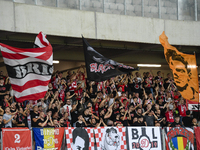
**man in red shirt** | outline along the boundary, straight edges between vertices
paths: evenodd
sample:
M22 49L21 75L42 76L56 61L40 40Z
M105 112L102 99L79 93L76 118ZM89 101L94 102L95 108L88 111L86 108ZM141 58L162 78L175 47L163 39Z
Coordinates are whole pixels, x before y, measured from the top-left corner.
M168 104L167 106L167 110L165 114L167 122L168 122L168 125L171 125L174 121L174 115L173 117L174 108L172 104Z
M182 97L179 103L178 108L178 109L180 116L180 121L182 124L182 118L186 116L186 114L187 108L185 102L183 98Z
M73 95L75 90L77 89L77 86L76 75L72 75L69 83L68 83L70 94L71 95Z

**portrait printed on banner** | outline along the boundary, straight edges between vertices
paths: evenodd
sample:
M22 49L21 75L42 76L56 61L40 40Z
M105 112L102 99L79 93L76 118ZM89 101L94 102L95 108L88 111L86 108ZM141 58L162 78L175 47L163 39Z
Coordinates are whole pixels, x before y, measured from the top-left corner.
M116 129L112 127L111 128L107 128L104 133L103 136L101 144L101 149L104 150L120 150L120 136L117 130L118 129Z
M198 90L196 84L196 78L195 78L197 74L196 68L192 67L195 66L196 66L195 55L190 55L184 54L174 50L168 49L167 49L165 53L165 56L171 70L172 70L174 78L174 80L178 89L184 98L190 100L196 100L198 96Z
M89 136L87 132L84 128L75 128L72 133L73 142L71 144L72 150L88 150L89 148Z

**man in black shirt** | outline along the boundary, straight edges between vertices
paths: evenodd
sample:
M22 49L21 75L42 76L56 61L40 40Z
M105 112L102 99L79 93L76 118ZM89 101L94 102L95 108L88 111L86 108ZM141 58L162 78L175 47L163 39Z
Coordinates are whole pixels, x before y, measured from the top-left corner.
M175 121L172 123L170 127L182 127L182 124L180 122L180 116L178 115L175 116Z
M87 107L84 112L83 117L88 126L90 124L90 120L92 116L92 115L89 114L89 109Z
M48 114L45 121L45 116L44 112L40 112L39 118L36 123L37 123L37 127L43 127L47 126L47 123L49 119L49 118Z
M156 85L156 87L158 83L159 87L162 87L163 85L163 79L161 75L161 71L158 71L157 74L156 78L155 76Z
M167 89L170 83L173 83L173 80L170 73L169 74L168 72L167 77L168 78L164 79L164 88Z
M31 113L31 126L33 127L37 127L37 121L39 118L38 107L36 104L33 108L33 111Z
M138 120L137 118L138 121L134 123L133 122L133 126L146 126L143 119L143 116L138 116Z
M1 132L3 127L4 128L5 127L3 121L3 117L4 116L0 115L0 130Z
M1 77L0 80L0 100L3 100L4 98L5 93L6 95L6 86L4 84L4 78Z
M86 123L83 117L82 118L82 114L79 114L78 117L78 121L75 122L75 127L86 127Z
M192 119L190 115L190 111L188 110L186 111L186 115L187 116L183 117L182 122L185 127L191 127L192 125Z

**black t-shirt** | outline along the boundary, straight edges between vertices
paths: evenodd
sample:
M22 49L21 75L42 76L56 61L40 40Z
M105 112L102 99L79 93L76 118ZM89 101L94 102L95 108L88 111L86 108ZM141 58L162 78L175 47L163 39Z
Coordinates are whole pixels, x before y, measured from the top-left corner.
M53 110L51 107L50 111L52 111L52 115L53 117L54 113L58 111L57 107L56 106Z
M184 126L187 127L191 127L192 125L192 119L193 118L189 117L185 116L187 117L183 117L182 121Z
M32 111L31 114L31 123L32 127L37 127L37 122L34 122L33 119L34 118L38 119L37 118L39 117L39 113L37 113L37 114Z
M170 127L182 127L181 123L179 122L180 123L173 122Z
M131 111L133 112L130 112L131 120L129 120L129 124L133 124L133 120L135 117L135 111Z
M38 125L40 124L38 123L43 123L47 120L43 119L42 121L42 119L38 119L36 123L37 123L37 127L42 127ZM46 123L46 125L44 127L48 125Z
M162 79L162 77L160 76L156 76L155 79L156 80L158 81L159 87L161 87L163 83L161 83ZM156 85L154 86L157 86L157 82Z
M93 127L93 128L97 126L95 125L90 124L88 127Z
M60 124L61 127L67 127L67 125L65 124Z
M132 86L133 90L132 88L133 92L140 93L141 93L142 89L141 88L141 83L133 83Z
M132 126L145 126L145 123L144 122L140 123L138 121L134 123L133 122Z
M12 84L6 84L5 87L6 85L6 90L9 91L10 91L11 85Z
M75 127L86 127L85 123L83 122L81 123L77 121L75 124Z
M17 124L21 124L24 123L26 125L23 127L28 127L27 118L28 117L26 117L21 114L20 115L18 114L16 119L17 123Z
M74 124L78 119L78 111L76 110L72 112L71 111L71 115L72 121L71 122L73 126L73 122Z
M144 120L144 116L141 115L143 114L139 114L135 113L135 117L139 118L137 117L143 117Z
M5 126L3 122L0 124L0 131L2 131L2 128L6 127ZM1 133L0 135L0 140L1 138Z
M110 120L114 121L116 118L116 116L119 112L119 110L113 110L111 115L109 119Z
M124 116L124 114L121 114L120 117L121 118L123 126L128 126L128 114L126 114L126 116L124 120L122 120L122 119Z
M6 127L5 126L3 122L0 124L0 131L2 131L2 128Z
M148 83L146 81L143 82L143 87L144 87L145 91L148 94L151 93L150 89L152 86L150 83ZM147 85L147 86L146 85ZM145 87L146 86L146 87Z
M168 83L166 82L170 79L167 78L165 79L164 80L164 88L167 89L170 83Z
M147 126L154 126L154 121L155 117L153 115L151 116L145 115L144 117L147 124Z
M83 118L84 118L87 124L90 124L90 121L89 120L91 119L92 115L87 115L83 114Z
M0 93L5 93L6 91L6 86L4 85L0 85ZM4 95L0 95L0 100L3 100L4 99Z

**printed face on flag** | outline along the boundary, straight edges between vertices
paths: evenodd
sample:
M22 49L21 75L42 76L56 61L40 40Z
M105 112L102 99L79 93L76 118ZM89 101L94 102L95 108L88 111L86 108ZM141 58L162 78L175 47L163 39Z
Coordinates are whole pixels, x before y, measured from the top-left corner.
M95 136L97 144L97 148L103 150L126 150L126 143L125 132L125 128L123 127L104 127L100 127L95 129Z
M89 147L89 136L87 132L84 128L75 128L72 133L73 141L72 146L72 150L81 150L88 149Z
M195 55L187 54L180 52L174 47L169 44L168 39L168 38L163 31L159 38L160 42L164 48L164 52L167 63L168 61L169 66L172 71L177 88L180 93L181 93L182 97L193 102L198 102L199 100L199 92L198 77L196 63L196 57Z
M177 60L173 60L171 56L169 60L170 60L170 61L169 65L172 70L174 78L174 82L175 81L177 86L182 87L180 88L187 86L189 78L189 74L185 64L182 62Z
M94 150L94 141L93 128L82 128L76 127L78 128L71 127L67 127L69 128L65 128L66 137L66 141L67 149L70 150Z
M72 143L72 149L75 150L83 150L85 147L85 140L79 136L78 135L75 139L74 143Z

